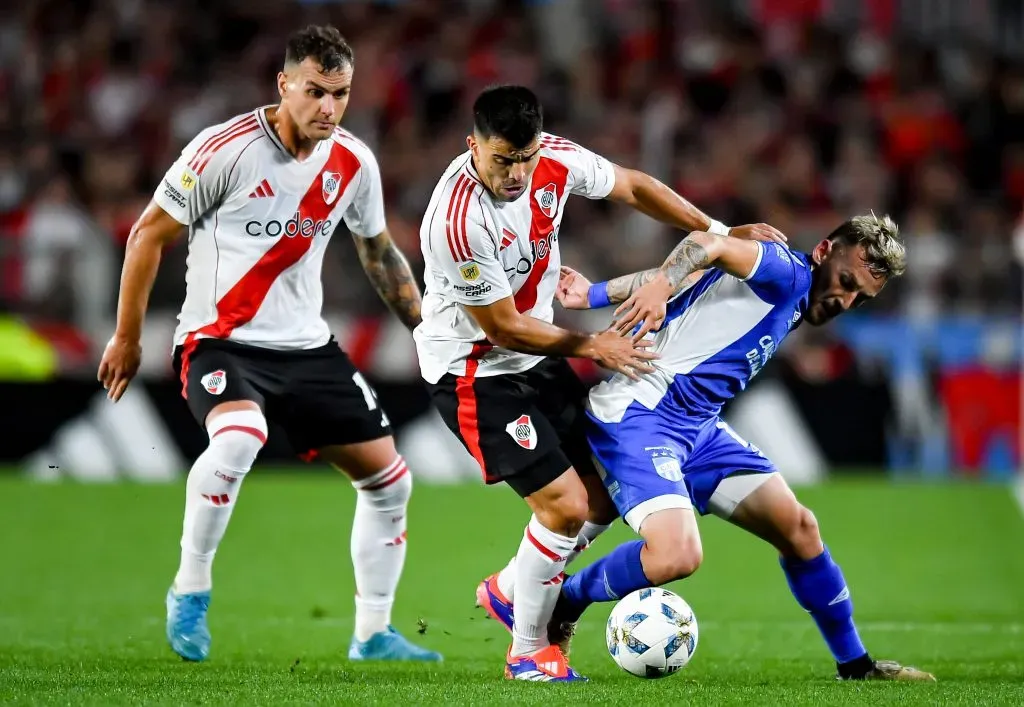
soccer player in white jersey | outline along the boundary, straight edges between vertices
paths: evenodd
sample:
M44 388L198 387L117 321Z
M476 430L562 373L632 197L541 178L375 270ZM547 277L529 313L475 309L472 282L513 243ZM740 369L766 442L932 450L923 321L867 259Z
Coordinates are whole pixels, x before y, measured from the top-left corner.
M487 483L505 482L524 498L534 514L520 543L515 565L518 603L513 641L506 658L506 678L542 681L569 681L581 679L569 666L560 648L547 640L547 628L567 559L595 525L588 522L589 508L603 498L607 507L592 513L613 511L593 470L584 435L583 386L565 360L544 357L587 357L630 378L651 370L649 352L613 331L589 335L552 326L553 300L559 277L559 229L566 200L572 194L624 203L663 222L687 230L728 231L651 176L616 165L563 138L542 132L542 109L535 95L524 86L498 86L485 91L474 101L474 130L467 140L469 150L453 161L436 186L420 229L426 269L422 324L414 332L423 376L443 419L479 464ZM780 238L782 234L760 223L733 229L736 235L753 238ZM486 586L481 586L477 595L487 601Z
M349 475L358 495L350 545L357 591L355 626L349 659L440 660L439 654L413 645L390 626L391 610L406 551L406 509L413 483L408 468L396 451L387 417L378 405L374 392L333 338L322 316L321 265L328 240L340 220L347 225L364 268L382 298L410 329L419 323L421 300L412 272L387 231L378 165L369 147L338 126L348 102L354 65L352 50L335 28L311 26L290 36L279 77L280 104L262 107L200 132L170 169L130 234L122 277L116 330L103 355L98 376L116 402L139 367L142 323L163 248L189 227L187 289L174 338L174 361L190 411L208 433L209 445L188 474L179 570L167 595L167 636L173 650L187 660L205 660L211 647L206 617L212 593L212 563L246 476L266 441L268 419L280 424L295 450L307 459L317 455Z
M741 391L772 356L785 336L802 321L817 326L876 297L888 280L903 273L906 255L891 219L865 215L846 221L806 255L780 245L746 242L706 233L690 233L659 268L593 285L570 268L563 268L557 299L571 310L620 303L618 327L628 333L643 320L659 330L653 335L656 373L636 381L617 375L591 389L588 399L588 439L607 489L622 518L643 539L621 545L605 557L565 579L552 624L553 637L566 645L576 618L593 602L613 601L637 590L691 576L702 562L702 548L694 511L717 515L774 545L794 597L816 622L844 679L935 680L931 674L890 661L874 661L864 646L853 620L851 595L844 576L821 539L814 514L800 504L774 466L757 447L740 438L719 416L723 405ZM519 587L513 583L513 594L494 616L507 624Z

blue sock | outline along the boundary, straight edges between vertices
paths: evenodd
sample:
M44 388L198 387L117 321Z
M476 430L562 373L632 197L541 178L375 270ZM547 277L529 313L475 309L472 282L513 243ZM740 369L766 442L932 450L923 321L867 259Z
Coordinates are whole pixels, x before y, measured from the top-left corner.
M837 663L847 663L867 655L867 651L861 641L853 621L853 607L848 588L840 568L832 559L826 547L822 554L809 561L783 557L780 562L785 573L791 590L798 603L809 612L816 623Z
M619 546L611 553L566 579L563 585L562 594L577 611L581 612L592 603L614 601L636 590L653 586L644 573L641 562L641 551L645 543L640 539Z

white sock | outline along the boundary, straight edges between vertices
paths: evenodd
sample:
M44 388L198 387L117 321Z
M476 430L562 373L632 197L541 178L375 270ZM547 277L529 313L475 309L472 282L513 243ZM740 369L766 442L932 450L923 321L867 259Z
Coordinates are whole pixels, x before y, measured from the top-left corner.
M391 612L406 553L406 511L412 488L412 478L404 459L399 456L391 465L370 477L352 483L357 490L357 501L351 537L351 552L357 593L356 597L355 636L358 641L366 641L374 634L385 630L391 622Z
M210 590L212 586L212 564L216 550L225 532L243 480L266 441L267 423L261 412L253 410L223 412L208 424L209 446L196 460L189 473L186 485L186 498L181 547L180 565L174 581L174 588L177 593L191 593Z
M596 524L586 520L577 538L575 547L569 554L566 561L567 567L602 534L612 526L609 524Z
M511 602L514 600L515 576L516 556L513 556L508 563L499 573L497 579L498 588L505 597Z
M548 645L547 629L560 589L566 557L576 545L576 538L563 536L544 527L534 515L527 527L515 561L515 575L516 597L511 655L518 656L539 650Z
M610 525L603 525L585 521L576 542L576 546L568 555L565 563L567 567L599 536L611 527ZM515 557L512 557L506 567L500 571L497 580L499 590L510 602L514 602L515 578Z

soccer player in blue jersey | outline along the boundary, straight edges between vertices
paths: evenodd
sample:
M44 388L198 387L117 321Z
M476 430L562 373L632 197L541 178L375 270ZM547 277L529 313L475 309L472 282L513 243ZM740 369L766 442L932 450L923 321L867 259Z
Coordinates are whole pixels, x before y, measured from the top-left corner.
M702 561L702 547L694 512L715 514L767 541L779 551L781 566L796 600L814 619L836 662L840 679L935 680L928 672L871 658L854 625L851 596L842 572L823 543L814 514L800 504L780 474L758 448L741 438L719 417L723 405L746 387L800 321L817 326L876 297L889 279L903 274L906 254L893 221L870 214L848 220L805 255L780 244L747 241L701 232L690 233L673 251L661 267L595 284L564 267L557 296L565 308L580 309L617 304L616 325L624 335L643 336L653 330L656 371L635 381L620 373L594 387L588 395L589 441L607 490L619 514L642 539L621 545L605 557L565 579L550 631L553 641L567 646L575 621L591 603L617 600L633 591L687 577L696 571ZM507 570L482 582L477 596L491 615L504 621L512 612L514 589ZM591 524L589 542L607 526Z

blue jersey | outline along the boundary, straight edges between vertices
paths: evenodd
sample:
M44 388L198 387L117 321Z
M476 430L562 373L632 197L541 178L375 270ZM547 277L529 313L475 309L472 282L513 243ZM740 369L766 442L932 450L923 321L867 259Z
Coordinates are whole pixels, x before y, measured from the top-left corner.
M654 363L658 371L635 382L620 373L597 386L589 394L589 409L597 419L607 422L618 421L630 406L639 406L692 420L717 415L725 402L741 392L772 356L781 342L801 317L807 303L811 280L811 271L806 257L781 245L758 243L760 255L750 275L745 280L711 269L696 283L669 302L666 321L654 336L654 350L662 357Z
M799 321L807 305L811 283L811 266L806 256L775 243L758 243L759 257L749 276L743 279L710 269L699 281L669 302L666 321L653 337L653 350L662 357L655 362L656 372L633 381L620 373L593 388L588 396L589 440L596 457L610 476L609 489L621 509L650 499L655 491L671 492L659 480L679 485L685 476L687 489L701 513L719 481L734 471L770 472L773 468L757 449L740 438L718 416L724 404L743 390L771 358L784 338ZM628 500L627 482L638 487ZM698 485L705 488L695 495Z

